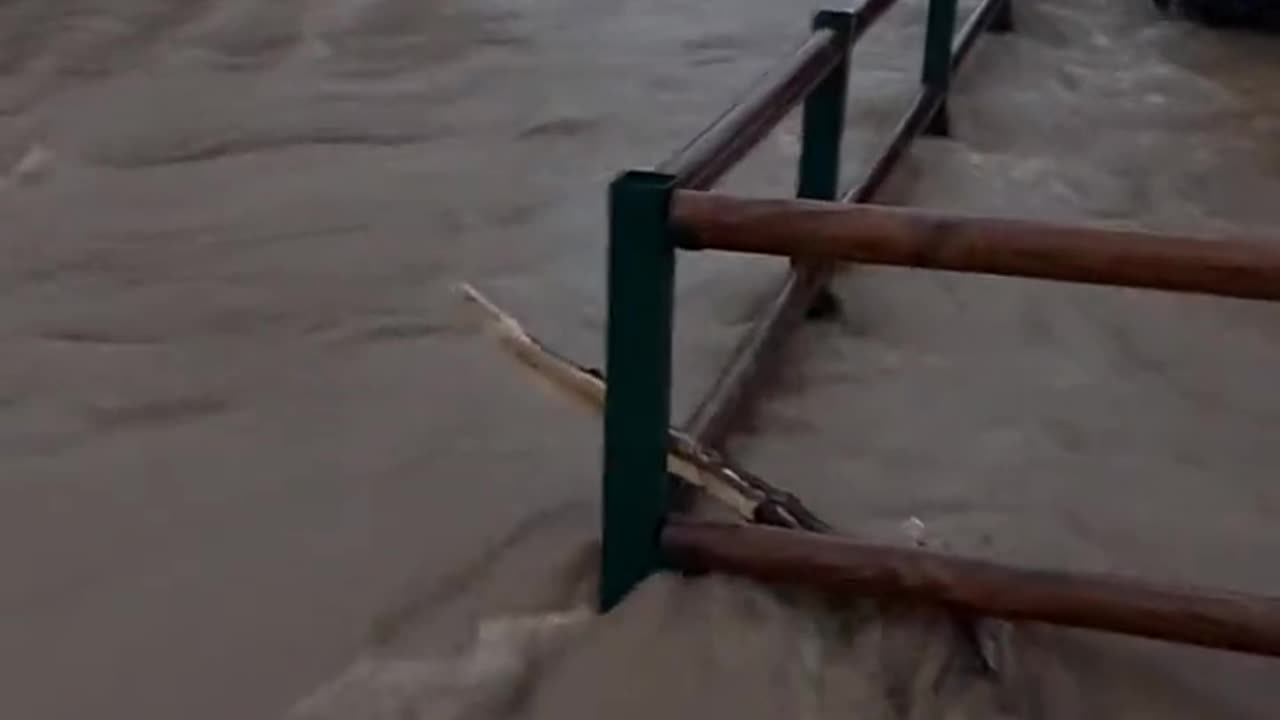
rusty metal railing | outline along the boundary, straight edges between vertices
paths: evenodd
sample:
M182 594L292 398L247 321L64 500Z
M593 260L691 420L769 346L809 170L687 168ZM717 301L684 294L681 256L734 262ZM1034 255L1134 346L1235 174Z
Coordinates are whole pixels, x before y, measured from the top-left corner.
M797 196L828 201L840 198L839 181L850 50L896 0L866 0L857 9L818 11L813 20L813 32L795 52L685 147L654 170L623 173L610 187L609 324L607 345L609 385L605 416L604 539L600 603L608 609L659 565L655 537L670 507L664 477L670 406L672 313L675 246L668 217L672 191L709 189L800 103L804 102ZM721 445L781 343L824 287L835 267L829 262L795 261L774 300L736 348L723 372L685 425L694 439L712 450ZM945 100L951 77L983 31L1010 27L1009 0L985 0L955 37L956 0L930 0L921 91L878 159L843 199L857 203L872 199L915 137L924 132L947 133Z
M839 262L856 262L1280 301L1280 243L1248 238L1199 238L1119 229L964 216L869 204L917 135L948 133L947 94L952 75L985 29L1010 30L1009 0L986 0L954 38L956 0L930 0L921 91L886 147L857 184L836 198L850 46L892 2L869 2L858 10L817 14L814 34L781 68L658 171L624 173L610 187L610 260L601 609L615 606L638 582L665 565L732 572L769 582L798 583L825 590L936 603L950 607L963 623L974 614L1053 623L1280 657L1280 598L1160 585L1126 577L1029 570L918 550L878 546L836 536L794 497L723 463L716 451L753 395L777 349L822 292ZM792 265L781 289L735 350L729 363L682 432L669 427L674 266L676 250L719 250L791 257ZM797 200L759 200L705 191L802 99L806 102ZM752 497L751 525L733 526L669 517L668 451L687 464L691 458L727 477Z

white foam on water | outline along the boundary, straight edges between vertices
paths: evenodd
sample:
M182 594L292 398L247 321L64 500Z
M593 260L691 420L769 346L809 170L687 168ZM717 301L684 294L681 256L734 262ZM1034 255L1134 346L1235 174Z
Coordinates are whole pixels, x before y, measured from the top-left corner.
M298 703L286 716L290 720L333 720L359 718L367 720L404 720L409 717L448 720L460 717L488 689L511 686L547 646L581 629L593 616L589 609L583 608L554 613L490 618L480 623L471 642L461 652L439 657L403 658L368 655L360 658L337 678Z

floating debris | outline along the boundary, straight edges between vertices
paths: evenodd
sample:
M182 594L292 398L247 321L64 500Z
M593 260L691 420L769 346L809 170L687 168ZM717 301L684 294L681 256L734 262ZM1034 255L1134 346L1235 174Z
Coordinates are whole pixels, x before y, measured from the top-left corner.
M915 516L911 516L900 525L901 529L908 538L918 547L927 547L927 542L926 535L927 529L923 521Z
M39 182L47 178L52 172L55 155L52 150L41 144L33 144L10 170L9 179L13 184L28 185Z

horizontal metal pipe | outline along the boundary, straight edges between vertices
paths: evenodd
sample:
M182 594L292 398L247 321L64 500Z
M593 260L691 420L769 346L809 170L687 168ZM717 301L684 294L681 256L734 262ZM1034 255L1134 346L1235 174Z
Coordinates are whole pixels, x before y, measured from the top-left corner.
M836 65L843 51L838 34L829 29L819 29L784 63L761 79L744 98L718 118L691 142L672 157L658 166L656 170L675 176L677 186L694 189L704 189L711 186L762 140Z
M898 0L864 0L863 4L854 12L856 18L850 42L855 44L864 33L868 30L890 9L896 4Z
M977 39L991 26L1001 8L1012 0L986 0L974 11L970 15L964 26L958 34L957 39L953 47L951 64L953 73L958 69L976 44Z
M672 157L658 166L655 170L675 176L678 186L691 189L705 189L711 186L748 153L800 102L817 86L836 65L844 51L837 33L825 28L816 30L788 60L760 80L745 96ZM850 44L855 42L898 0L866 0L856 12L849 39Z
M726 365L686 423L687 431L709 447L721 447L728 435L735 418L741 414L748 394L776 359L785 336L804 316L819 290L825 287L833 271L831 262L811 260L793 265L770 303L736 345ZM885 148L860 181L843 196L842 202L860 203L871 199L881 188L938 107L941 96L935 89L924 88L896 128Z
M884 149L858 183L851 187L840 199L845 203L862 203L871 201L883 186L904 156L914 140L921 134L941 105L943 94L936 88L924 87L916 97L908 111L902 118Z
M925 87L918 94L907 112L896 127L888 143L859 182L853 186L842 196L841 201L847 203L864 203L872 201L910 147L912 141L921 134L940 107L943 95L937 88ZM969 17L954 43L951 57L952 71L956 72L967 58L977 40L991 23L1001 3L1010 0L986 0Z
M720 447L728 435L734 420L740 413L749 391L777 358L783 338L803 317L818 291L825 286L832 273L831 263L822 261L809 261L794 265L786 275L782 285L762 314L736 345L727 364L686 423L687 431L708 446ZM858 203L870 200L881 188L938 107L941 96L935 89L924 88L917 97L908 113L903 117L884 149L860 181L843 196L842 201Z
M680 190L673 199L672 218L690 247L877 264L1208 294L1249 299L1280 300L1280 243L1251 239L1213 239L1098 227L1064 225L1034 221L952 215L915 209L795 200L763 200Z
M748 393L774 363L784 335L802 319L824 277L813 264L793 267L784 277L782 287L777 291L764 311L738 341L731 353L730 358L685 424L686 432L708 447L721 448L746 401Z
M824 591L943 605L979 615L1105 631L1259 655L1280 656L1280 599L1185 587L1174 587L1111 575L1032 570L909 548L871 544L838 537L784 529L704 523L672 518L661 533L664 552L677 567L733 573L769 583L802 585Z

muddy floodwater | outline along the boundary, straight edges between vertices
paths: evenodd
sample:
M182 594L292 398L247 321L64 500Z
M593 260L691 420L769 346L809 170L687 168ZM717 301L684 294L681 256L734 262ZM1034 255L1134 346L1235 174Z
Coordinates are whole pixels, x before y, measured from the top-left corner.
M1025 624L987 626L988 673L946 620L923 610L843 605L721 578L656 577L607 618L590 615L598 505L599 421L519 371L458 301L455 283L472 281L559 349L591 364L603 359L605 183L621 168L651 166L682 145L805 35L811 4L744 0L0 0L0 717L15 720L252 720L723 718L1270 720L1280 714L1280 662ZM801 331L773 393L730 449L739 461L798 494L844 532L1038 567L1095 570L1280 595L1280 306L1157 293L859 267L835 283L844 314ZM1162 18L1147 0L1016 0L1017 33L984 39L955 85L952 138L919 141L881 201L1040 219L1109 221L1158 229L1280 235L1280 40L1204 29ZM783 261L707 253L680 258L675 403L681 415L693 406L786 269ZM845 156L850 179L863 169L916 90L925 2L903 0L855 51ZM799 141L792 117L725 184L743 193L790 194Z

